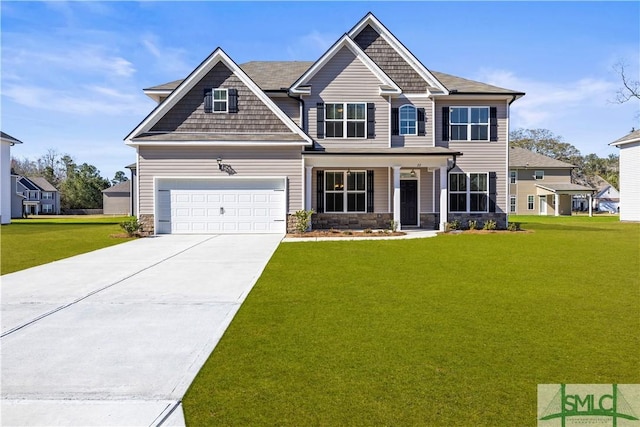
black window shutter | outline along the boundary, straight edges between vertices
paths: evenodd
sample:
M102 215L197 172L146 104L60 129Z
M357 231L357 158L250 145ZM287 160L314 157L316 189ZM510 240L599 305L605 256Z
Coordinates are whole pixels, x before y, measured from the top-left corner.
M238 94L237 89L228 89L228 101L229 103L228 108L228 112L231 113L237 113L238 111Z
M391 123L392 135L399 135L399 108L392 108L391 111Z
M497 108L495 107L490 107L490 141L497 141L498 139L498 131L497 133L498 128L497 121Z
M449 107L443 107L442 110L442 140L445 141L449 141Z
M324 103L317 103L317 138L322 140L325 136L324 122L325 114L325 108Z
M371 213L374 212L374 170L367 170L367 212Z
M497 176L496 172L489 172L489 212L496 212L496 196L497 180Z
M204 112L207 113L211 113L213 110L213 101L212 90L213 89L209 88L208 89L204 89Z
M324 171L320 170L317 170L317 189L316 212L319 213L324 213Z
M425 136L426 134L426 126L425 109L423 108L418 108L417 111L417 130L418 136Z
M375 103L367 103L367 139L371 139L375 138Z

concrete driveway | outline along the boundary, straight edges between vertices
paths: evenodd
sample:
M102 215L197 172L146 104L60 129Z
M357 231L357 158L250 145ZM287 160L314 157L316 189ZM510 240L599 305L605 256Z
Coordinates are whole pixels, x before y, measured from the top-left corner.
M114 426L185 425L180 402L188 387L217 343L282 239L282 235L226 235L204 236L168 235L137 240L26 270L2 276L1 396L2 400L0 425L17 425Z

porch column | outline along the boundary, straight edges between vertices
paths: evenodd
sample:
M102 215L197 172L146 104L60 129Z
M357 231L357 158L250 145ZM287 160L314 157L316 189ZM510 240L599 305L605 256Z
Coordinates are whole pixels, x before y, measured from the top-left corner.
M440 212L439 231L445 231L445 226L448 221L448 204L447 171L447 166L440 167Z
M555 194L554 192L555 204L555 209L554 216L559 216L560 214L560 195L556 192Z
M312 206L312 172L313 166L305 166L305 176L304 189L305 193L304 200L304 210L310 210Z
M588 198L589 212L589 217L592 217L593 215L592 197L592 194L588 194Z
M401 166L393 166L393 221L395 221L397 225L397 229L401 231L400 210L400 170Z

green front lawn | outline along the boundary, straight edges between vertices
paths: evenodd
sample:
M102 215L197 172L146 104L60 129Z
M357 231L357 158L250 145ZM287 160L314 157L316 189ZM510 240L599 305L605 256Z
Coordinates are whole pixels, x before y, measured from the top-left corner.
M33 217L26 219L14 219L11 223L0 228L0 248L1 254L0 267L0 274L5 274L72 256L124 242L131 239L110 237L111 235L123 233L118 224L128 217L90 216L61 217L52 216L43 218Z
M281 244L245 303L187 393L183 403L188 426L219 425L340 425L517 426L536 425L537 384L555 383L640 383L640 262L639 257L640 225L620 223L616 217L517 217L529 233L443 235L430 239L382 241L348 241Z

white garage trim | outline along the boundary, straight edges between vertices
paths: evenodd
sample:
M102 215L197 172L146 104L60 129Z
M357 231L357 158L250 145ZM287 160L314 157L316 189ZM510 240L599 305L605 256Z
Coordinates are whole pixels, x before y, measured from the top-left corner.
M202 234L269 233L285 234L287 221L287 177L242 177L154 177L154 226L156 234Z

